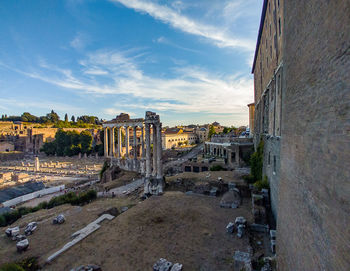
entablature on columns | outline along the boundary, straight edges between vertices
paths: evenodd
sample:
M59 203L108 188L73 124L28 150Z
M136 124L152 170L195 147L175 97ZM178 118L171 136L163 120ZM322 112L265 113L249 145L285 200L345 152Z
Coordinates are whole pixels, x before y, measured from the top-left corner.
M112 121L105 122L101 125L105 128L107 127L109 128L118 127L116 128L123 127L143 127L144 125L144 119L136 119L123 122L125 121L120 121L118 122Z

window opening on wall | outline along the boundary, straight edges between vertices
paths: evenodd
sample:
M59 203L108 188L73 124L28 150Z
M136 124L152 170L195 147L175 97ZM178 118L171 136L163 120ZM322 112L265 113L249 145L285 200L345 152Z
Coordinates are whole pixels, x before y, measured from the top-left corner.
M276 163L276 156L274 156L273 161L273 174L276 174L276 166L277 168Z
M279 35L281 35L281 21L279 17Z

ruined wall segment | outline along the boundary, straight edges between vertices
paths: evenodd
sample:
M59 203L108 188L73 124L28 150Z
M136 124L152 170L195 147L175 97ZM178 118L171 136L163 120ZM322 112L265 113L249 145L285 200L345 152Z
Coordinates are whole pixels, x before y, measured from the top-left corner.
M328 1L310 0L306 1L296 0L284 2L285 19L284 54L284 77L283 116L281 151L281 171L277 227L278 232L277 245L278 270L328 270L350 270L350 252L349 248L350 232L350 172L349 168L350 152L350 2L346 0L336 0Z

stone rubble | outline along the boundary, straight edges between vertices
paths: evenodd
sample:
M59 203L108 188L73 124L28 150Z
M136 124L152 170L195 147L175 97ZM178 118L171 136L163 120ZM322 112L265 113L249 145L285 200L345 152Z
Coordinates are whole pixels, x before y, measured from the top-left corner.
M177 263L173 264L172 262L165 260L167 259L161 258L153 265L153 271L181 271L182 269L182 264Z
M89 265L81 266L80 266L74 269L69 270L71 271L102 271L102 268L101 270L100 266L92 264L87 264Z
M29 243L28 239L24 239L16 243L17 250L18 252L22 252L24 251L28 248L29 244Z
M25 235L29 235L33 234L33 233L37 228L37 222L31 222L26 226L25 231Z
M63 224L65 221L65 216L62 214L59 215L53 219L53 224Z
M227 233L228 233L232 234L234 231L235 224L233 222L229 222L227 226L226 225L226 229Z

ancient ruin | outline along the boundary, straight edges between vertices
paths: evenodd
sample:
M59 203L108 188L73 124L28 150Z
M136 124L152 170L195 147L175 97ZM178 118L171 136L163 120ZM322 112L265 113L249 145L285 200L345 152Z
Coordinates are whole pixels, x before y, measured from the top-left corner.
M159 116L153 112L147 111L144 118L130 119L130 115L122 113L114 119L103 123L104 133L104 153L105 157L110 159L112 165L116 165L125 170L134 171L142 173L144 181L144 193L158 195L163 193L163 176L162 153L162 127ZM132 146L130 146L130 128L132 131ZM115 140L115 129L117 129L117 140ZM125 134L124 145L122 138Z

